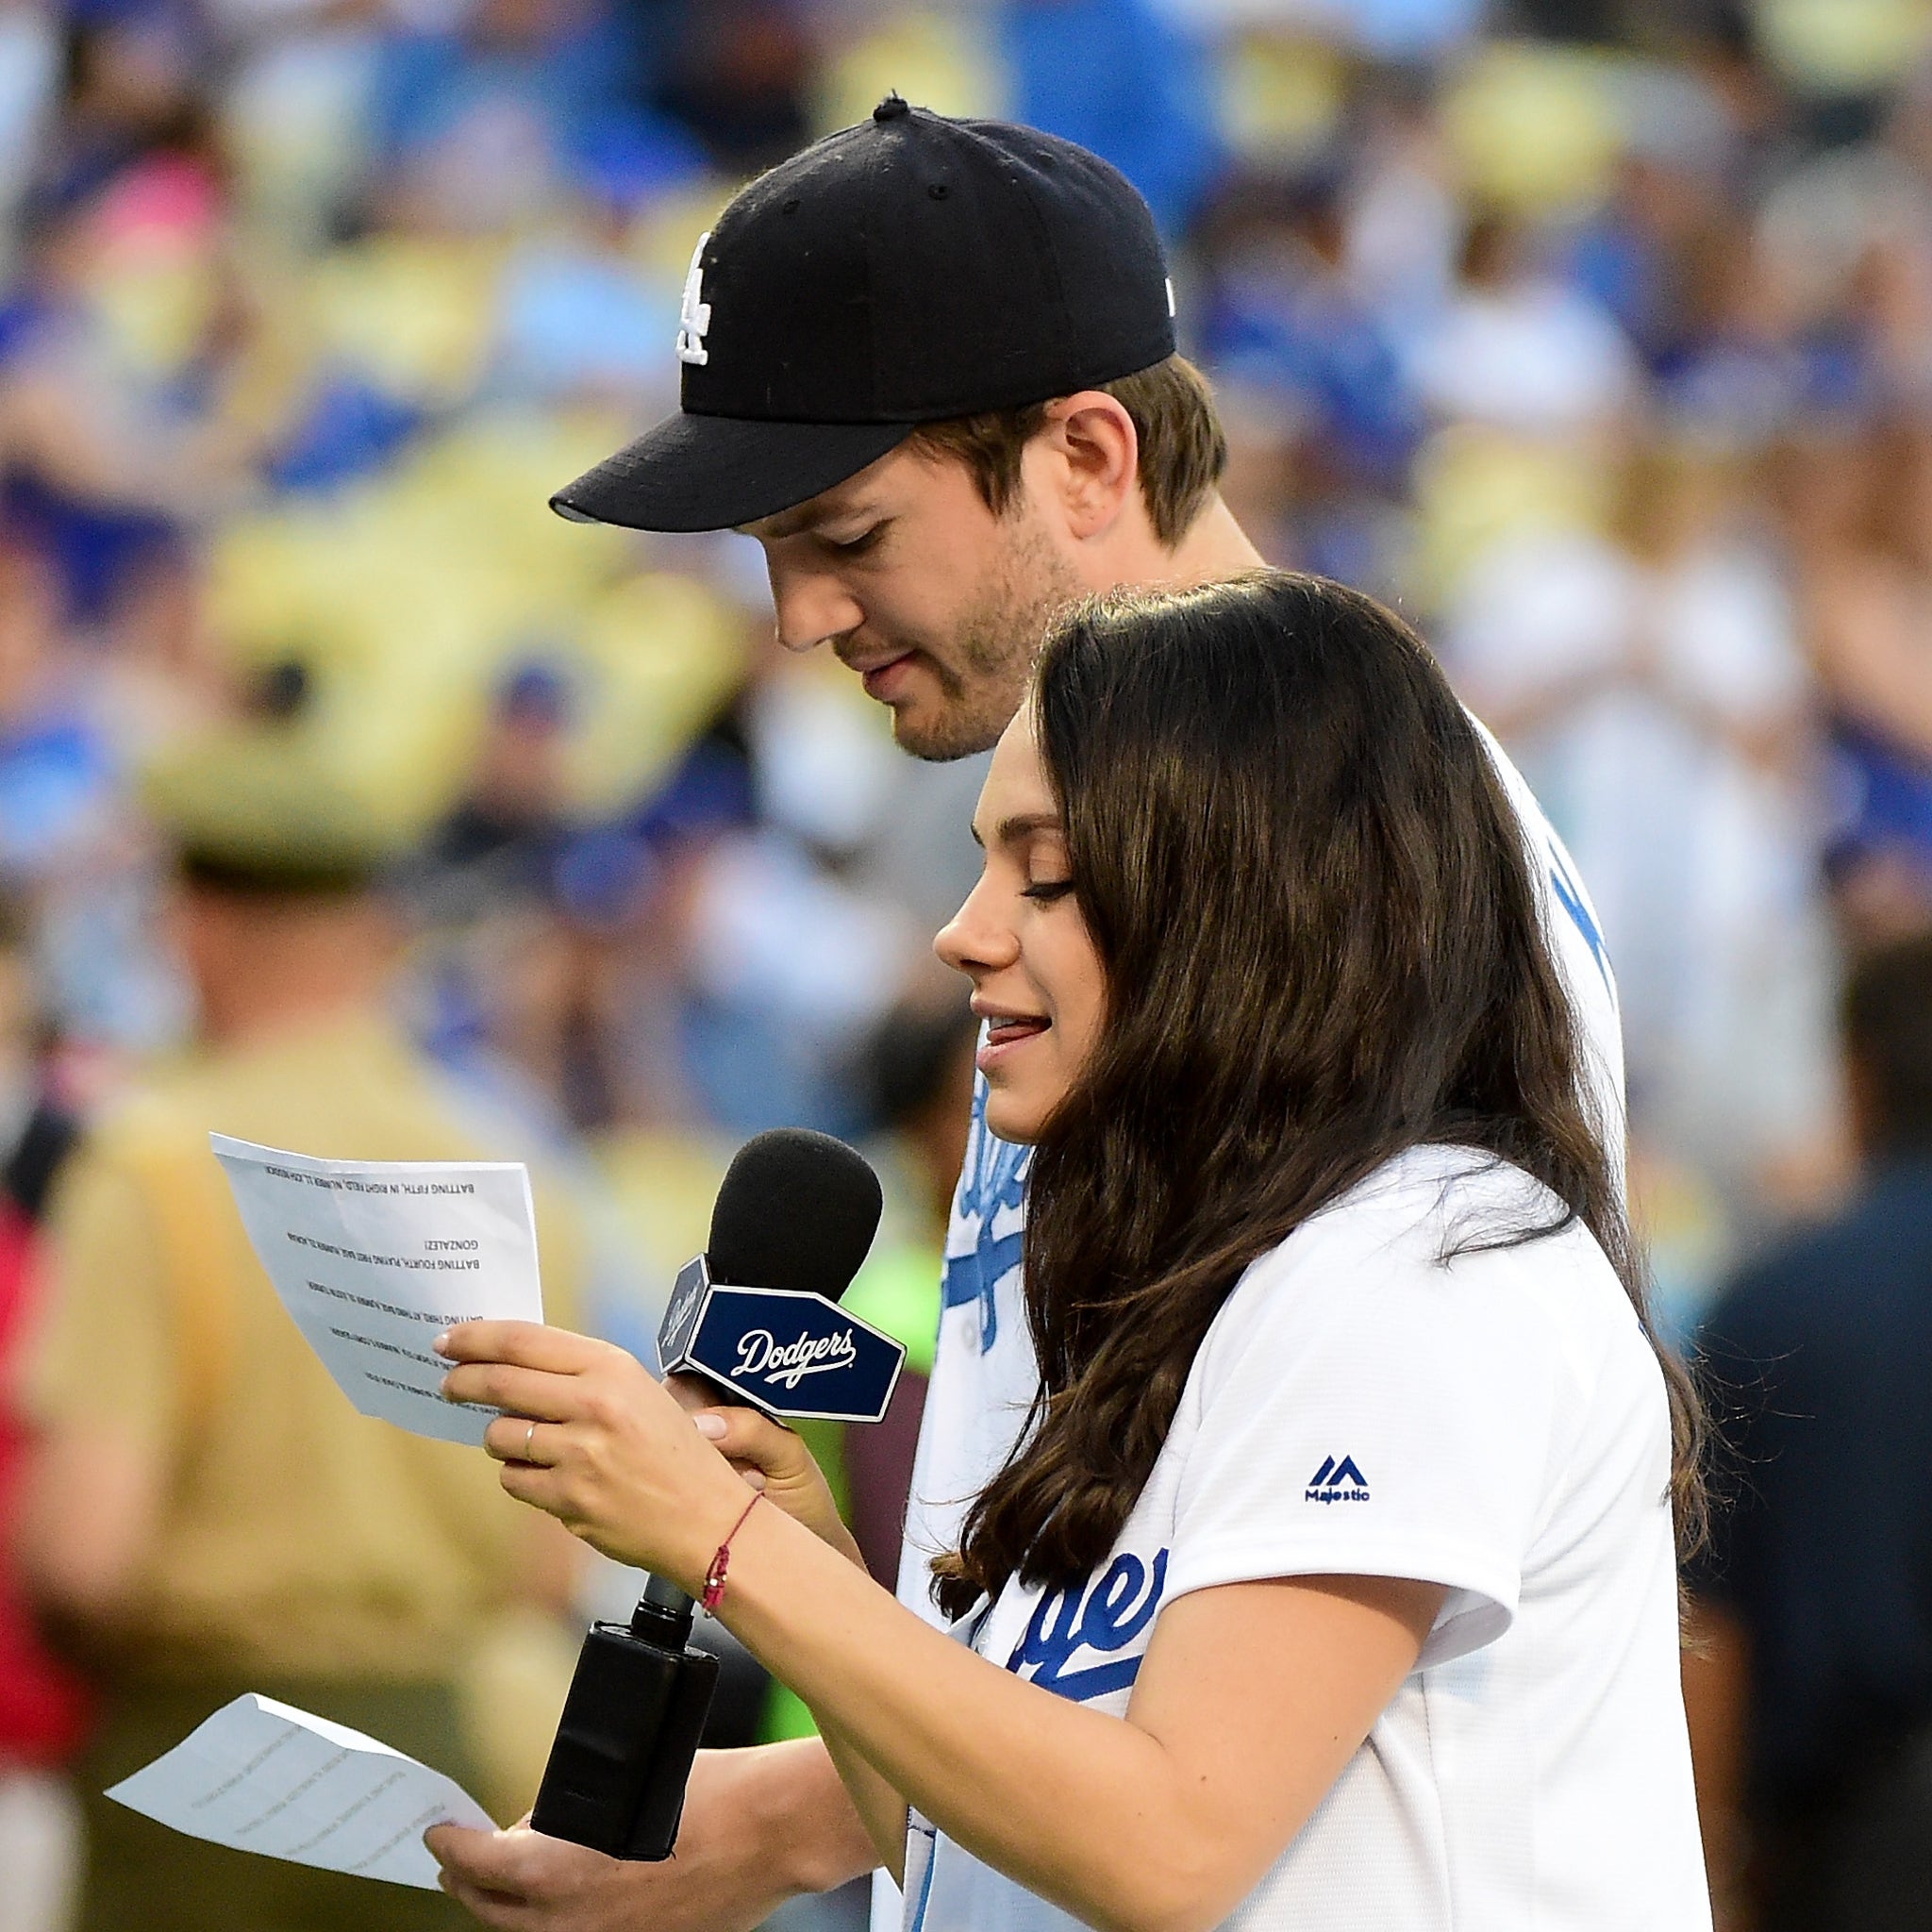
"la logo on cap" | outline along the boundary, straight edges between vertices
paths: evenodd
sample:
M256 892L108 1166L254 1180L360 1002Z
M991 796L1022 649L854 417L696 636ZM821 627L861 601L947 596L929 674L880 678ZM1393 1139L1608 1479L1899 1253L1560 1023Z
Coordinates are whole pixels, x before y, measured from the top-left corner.
M552 499L565 515L643 529L729 529L804 504L905 444L918 424L1031 406L1153 368L1177 353L1167 265L1151 210L1120 171L1077 144L1011 123L951 120L894 99L763 175L729 203L691 253L674 335L678 409Z
M683 363L704 366L709 358L703 342L712 315L711 305L701 300L702 255L711 237L711 231L706 231L699 239L692 255L682 296L679 331L675 346L676 355Z

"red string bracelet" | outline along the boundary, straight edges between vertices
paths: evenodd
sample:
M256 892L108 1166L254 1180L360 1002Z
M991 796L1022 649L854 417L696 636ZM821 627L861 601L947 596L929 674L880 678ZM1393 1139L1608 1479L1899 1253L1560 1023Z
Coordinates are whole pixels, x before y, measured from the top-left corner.
M725 1539L718 1547L705 1576L699 1602L707 1613L715 1612L723 1599L730 1554L730 1544L758 1501L762 1500L762 1491L755 1491L750 1501Z

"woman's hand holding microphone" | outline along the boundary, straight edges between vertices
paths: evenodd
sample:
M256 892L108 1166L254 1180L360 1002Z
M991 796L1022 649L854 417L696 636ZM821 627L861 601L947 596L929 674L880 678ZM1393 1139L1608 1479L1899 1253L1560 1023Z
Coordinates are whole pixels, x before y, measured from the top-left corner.
M454 1365L441 1385L445 1398L504 1410L486 1431L484 1448L503 1465L500 1481L507 1493L556 1517L575 1535L613 1559L661 1574L696 1595L714 1553L744 1510L746 1484L862 1568L862 1561L814 1459L796 1434L750 1408L696 1407L707 1399L703 1385L683 1377L660 1384L633 1356L612 1344L532 1323L485 1321L459 1324L438 1339L435 1349Z
M691 1408L695 1427L751 1486L861 1569L866 1566L857 1544L841 1518L824 1474L798 1433L747 1407L711 1407L711 1392L695 1377L673 1376L664 1385L682 1405Z

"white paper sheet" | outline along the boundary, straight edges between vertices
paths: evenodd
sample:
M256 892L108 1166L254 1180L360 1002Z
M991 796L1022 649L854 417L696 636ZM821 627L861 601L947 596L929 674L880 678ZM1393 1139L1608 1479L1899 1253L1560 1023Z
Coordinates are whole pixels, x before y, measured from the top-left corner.
M422 1837L430 1825L446 1822L490 1830L495 1824L456 1782L363 1734L251 1692L218 1709L175 1748L109 1790L106 1795L174 1829L211 1842L325 1869L434 1890L438 1868Z
M526 1169L514 1162L362 1162L314 1158L214 1134L210 1144L226 1172L249 1237L280 1298L334 1378L360 1412L437 1439L479 1445L493 1410L444 1402L437 1391L447 1365L430 1350L437 1334L475 1317L542 1322L533 1209Z

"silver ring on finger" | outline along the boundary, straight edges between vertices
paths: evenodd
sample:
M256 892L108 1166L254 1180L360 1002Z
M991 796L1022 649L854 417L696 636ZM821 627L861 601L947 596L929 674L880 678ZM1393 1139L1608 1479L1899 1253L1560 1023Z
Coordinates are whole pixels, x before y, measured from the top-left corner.
M534 1463L535 1459L532 1452L535 1428L538 1424L532 1420L527 1426L525 1445L521 1459L528 1463Z

